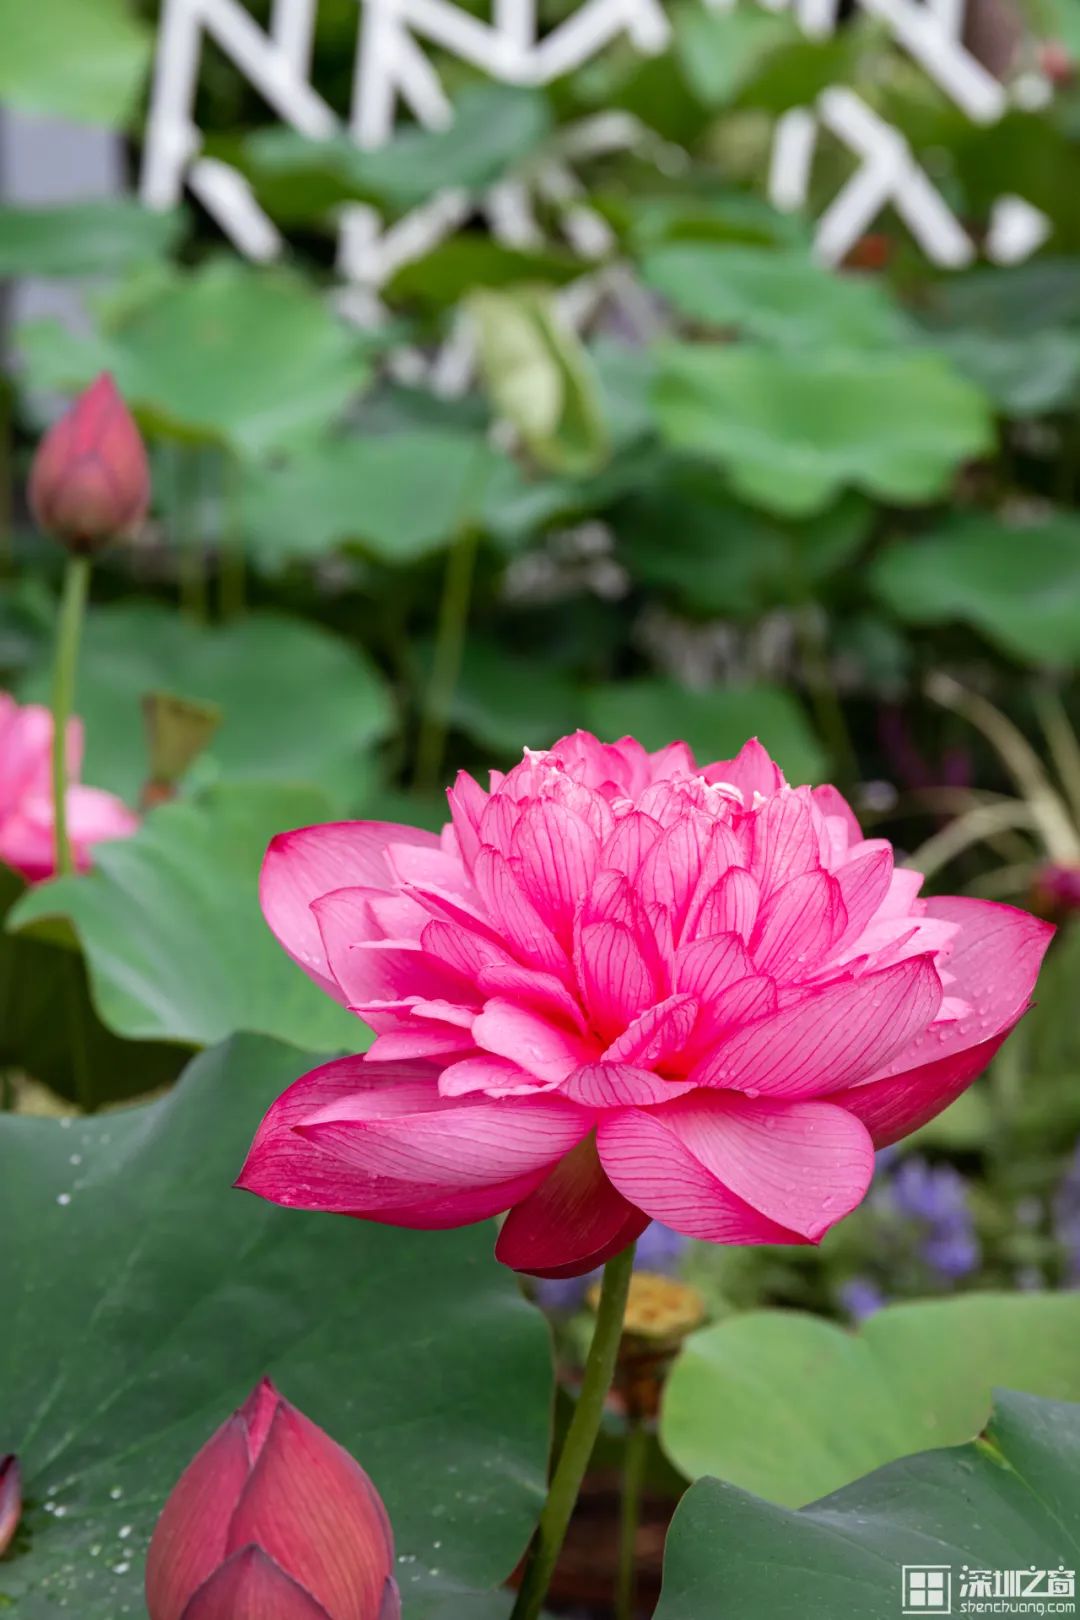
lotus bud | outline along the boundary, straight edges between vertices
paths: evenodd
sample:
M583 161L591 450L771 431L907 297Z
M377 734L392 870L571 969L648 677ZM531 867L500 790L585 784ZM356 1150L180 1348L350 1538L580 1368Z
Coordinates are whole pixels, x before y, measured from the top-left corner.
M1045 77L1056 87L1068 86L1073 80L1076 72L1076 64L1066 45L1061 40L1048 40L1040 46L1038 54L1038 65Z
M1058 862L1047 864L1036 874L1033 899L1037 907L1044 912L1063 917L1080 911L1080 865Z
M110 540L132 534L144 520L150 497L150 475L145 447L135 424L110 375L104 372L73 404L42 440L32 464L28 493L31 508L39 527L53 534L71 550L80 553L99 551Z
M146 1592L150 1620L400 1620L400 1601L393 1574L393 1535L382 1501L364 1470L320 1428L282 1398L268 1379L263 1379L242 1407L219 1428L186 1469L169 1497L152 1537L147 1561Z
M17 1457L11 1454L0 1456L0 1558L4 1554L14 1538L22 1513L21 1472Z

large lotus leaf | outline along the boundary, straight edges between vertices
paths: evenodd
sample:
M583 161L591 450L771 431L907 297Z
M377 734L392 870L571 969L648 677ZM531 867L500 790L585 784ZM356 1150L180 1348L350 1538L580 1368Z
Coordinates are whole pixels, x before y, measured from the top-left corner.
M95 609L88 618L80 659L76 705L86 729L85 779L136 802L148 769L140 702L146 692L163 691L220 706L223 720L200 771L229 779L317 783L342 811L354 807L367 785L369 750L391 727L390 700L383 680L362 654L315 625L273 614L254 614L218 627L202 626L157 604L132 603ZM45 656L20 680L19 697L47 702L51 657Z
M185 1055L174 1046L133 1042L119 1038L101 1023L90 1001L85 963L78 954L42 941L0 932L0 1069L30 1078L70 1101L95 1106L145 1093L175 1078ZM25 888L23 881L6 867L0 865L0 920L4 919Z
M915 624L938 624L960 621L975 627L1010 655L1033 664L1070 664L1080 658L1080 520L1065 515L1024 527L1006 524L988 513L957 519L925 538L895 544L878 558L870 576L876 593L902 619Z
M100 1017L109 1028L128 1038L208 1045L235 1031L253 1031L327 1052L366 1045L364 1026L306 978L278 946L261 917L257 895L258 873L268 841L278 831L331 819L328 801L314 790L249 784L218 787L191 801L178 801L152 812L133 838L97 846L95 867L88 875L62 878L28 891L11 913L9 927L69 941L73 930L86 956L93 999Z
M441 308L456 304L477 287L498 287L521 282L542 282L556 286L581 277L582 261L567 250L546 247L516 248L479 231L467 229L435 245L430 252L401 266L390 280L387 291L391 300L407 299Z
M535 658L510 653L496 643L472 637L465 650L460 674L449 705L449 720L483 746L518 760L524 747L542 748L574 730L581 719L581 697L577 684L568 673Z
M927 302L921 316L936 346L948 355L959 370L984 390L1004 412L1021 417L1062 408L1075 400L1080 389L1080 260L1048 257L1023 266L999 269L983 268L958 276L946 277L927 290Z
M21 671L45 654L45 649L53 644L56 607L55 596L40 573L24 570L14 579L0 583L0 668L4 673L4 685L8 686L16 672ZM34 545L40 544L35 536Z
M890 299L881 282L864 276L838 273L815 263L808 254L735 244L678 241L660 246L645 255L641 269L645 280L691 320L721 328L731 328L776 345L799 347L824 346L831 349L888 347L909 338L910 325Z
M458 99L449 128L435 131L417 127L403 130L387 145L376 150L363 149L346 135L315 142L283 128L259 131L245 140L241 159L261 198L277 218L308 221L347 201L369 201L395 210L416 207L440 192L481 190L531 155L545 140L552 124L548 100L538 91L496 84L470 86Z
M952 361L958 371L986 393L1004 413L1021 419L1072 406L1080 396L1080 332L1052 328L1025 336L1001 335L965 328L934 334L934 345Z
M450 544L466 525L476 521L501 460L481 434L422 428L408 431L329 439L276 467L251 469L245 488L243 516L250 549L269 564L279 564L291 558L318 555L351 540L382 561L404 565Z
M651 398L655 372L653 357L649 348L601 337L591 344L587 354L594 370L600 397L598 403L614 451L641 450L644 441L657 439Z
M849 494L833 507L801 523L782 522L733 498L723 471L707 463L669 456L612 512L612 523L618 538L618 555L637 581L673 593L683 611L697 615L750 619L775 606L798 604L854 558L867 539L873 511L862 498Z
M750 736L759 736L793 784L822 779L826 763L820 744L811 729L797 700L781 688L766 685L690 690L669 681L645 678L592 688L583 694L584 713L590 729L609 742L630 733L648 748L656 750L678 737L688 742L700 762L732 757Z
M1074 59L1080 54L1080 13L1070 0L1047 0L1046 9L1040 14L1043 19L1047 37L1061 41Z
M89 341L68 337L53 322L26 328L21 340L34 383L45 386L82 387L97 370L110 368L126 400L156 429L181 437L222 443L240 455L256 457L315 438L332 422L369 379L366 342L338 318L317 291L288 272L221 259L192 272L178 270L148 280L106 311L99 335Z
M152 49L152 31L129 0L5 0L0 16L0 103L73 121L123 128L134 110Z
M511 1275L494 1264L490 1225L444 1234L408 1232L336 1217L277 1209L231 1188L262 1111L315 1057L255 1038L239 1038L198 1058L168 1097L131 1111L61 1122L0 1116L0 1299L0 1445L21 1455L28 1504L13 1556L0 1564L0 1608L6 1596L19 1620L112 1620L142 1612L143 1561L152 1526L173 1483L194 1452L264 1374L363 1463L386 1501L396 1536L406 1613L419 1619L487 1612L452 1602L465 1588L491 1588L507 1575L523 1548L543 1496L550 1413L550 1352L542 1318L525 1304Z
M738 91L739 110L750 111L760 119L762 112L778 117L795 107L811 107L824 90L841 83L849 84L865 77L867 71L864 64L869 20L855 13L842 28L827 36L812 39L797 36L787 42L779 41L749 64L751 70Z
M175 243L183 224L182 214L153 212L126 197L55 207L0 207L0 276L89 276L116 272L164 256Z
M808 1314L782 1311L752 1312L714 1325L688 1339L665 1390L662 1441L676 1464L691 1477L712 1473L785 1506L798 1506L836 1490L874 1468L927 1447L955 1445L979 1431L989 1414L992 1388L1003 1385L1054 1398L1080 1399L1080 1362L1075 1354L1080 1328L1080 1297L1066 1294L973 1294L948 1300L897 1304L876 1313L855 1333Z
M652 459L640 446L629 446L615 454L599 473L584 477L552 476L525 469L508 457L501 463L489 487L483 517L488 535L509 549L518 548L539 532L607 509L628 490L632 490L646 479Z
M937 1613L960 1613L966 1599L977 1614L980 1592L964 1592L967 1571L998 1571L1040 1572L1031 1608L1009 1597L997 1610L983 1591L988 1612L1072 1613L1070 1577L1080 1568L1080 1407L999 1391L986 1439L947 1451L930 1452L884 1468L811 1508L795 1513L760 1500L732 1486L708 1478L691 1487L675 1515L666 1550L663 1592L655 1620L715 1620L719 1614L785 1620L796 1612L802 1620L888 1620L920 1610L904 1603L903 1567L934 1568L948 1575L954 1602ZM1047 1575L1064 1571L1058 1599L1048 1598Z
M675 12L675 49L680 68L691 90L710 109L729 105L777 47L800 39L794 20L745 3L732 8L714 9L692 4L679 6Z
M959 464L992 448L993 422L985 399L935 354L909 350L840 353L705 344L669 346L662 350L654 398L662 432L674 447L714 458L726 467L737 494L768 509L794 515L820 510L849 485L897 503L915 503L943 493Z
M971 328L1005 337L1031 337L1048 328L1080 327L1080 259L1065 257L1041 257L1028 264L1006 268L981 267L966 273L944 277L926 288L924 316L937 333L955 327Z
M707 190L665 195L622 197L604 201L627 228L632 247L641 253L669 242L741 243L746 245L785 248L809 246L807 222L798 216L779 212L758 195L715 184Z

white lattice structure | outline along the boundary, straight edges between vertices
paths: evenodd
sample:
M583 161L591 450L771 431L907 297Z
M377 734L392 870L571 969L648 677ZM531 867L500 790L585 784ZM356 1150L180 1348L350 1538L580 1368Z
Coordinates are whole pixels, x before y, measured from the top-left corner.
M539 33L536 0L491 0L491 21L482 21L448 0L358 0L357 52L348 130L361 148L378 148L392 136L401 109L426 128L445 129L454 115L430 52L432 47L468 63L494 80L523 87L547 84L589 61L621 37L645 54L661 51L670 40L670 21L660 0L585 0L555 30ZM284 243L238 171L204 154L194 111L203 42L211 39L284 122L315 140L341 133L341 122L309 81L318 0L274 0L268 29L259 28L241 0L164 0L142 175L142 197L151 207L172 207L187 186L242 252L260 262L277 257ZM946 267L969 264L976 247L902 137L848 87L827 88L812 107L792 108L777 123L769 186L771 199L782 210L806 205L816 148L823 129L854 153L860 164L816 225L816 253L824 263L839 263L887 205L895 209L930 258ZM966 0L857 0L881 20L899 44L973 121L986 125L1001 118L1009 105L1008 91L966 49L961 36ZM401 265L421 256L468 217L476 199L451 190L386 228L371 207L351 206L342 212L339 263L360 319L377 307L376 292ZM567 238L584 259L602 258L612 243L605 223L588 209L570 164L554 157L534 176L537 189L560 210ZM1043 215L1019 198L1005 197L995 207L986 249L1002 262L1017 262L1041 244L1049 228ZM516 246L535 245L539 235L525 187L512 180L492 189L484 201L494 234ZM791 9L807 36L826 36L836 28L838 0L759 0L773 10ZM592 120L586 135L598 150L634 144L646 133L630 119L614 115ZM700 0L718 11L747 0Z
M815 242L817 256L828 265L841 261L886 207L892 205L930 259L946 267L962 268L973 260L976 247L912 153L907 141L848 87L834 86L823 91L813 108L792 108L779 120L774 143L769 188L774 205L786 211L802 208L806 203L818 131L825 129L859 158L859 167L818 220ZM858 0L863 9L883 22L899 45L973 122L987 126L999 120L1010 107L1007 89L966 49L962 37L966 0ZM1020 198L1004 197L995 205L986 251L1000 262L1016 262L1039 248L1049 231L1047 218ZM802 28L811 37L828 36L837 25L838 0L792 0Z

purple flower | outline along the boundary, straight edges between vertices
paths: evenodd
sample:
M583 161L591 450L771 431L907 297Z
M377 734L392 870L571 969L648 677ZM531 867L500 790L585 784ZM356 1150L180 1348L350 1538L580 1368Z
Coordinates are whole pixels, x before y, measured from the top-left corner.
M917 1224L921 1231L921 1257L941 1278L953 1282L977 1270L981 1258L981 1250L968 1201L967 1182L951 1165L934 1166L920 1156L906 1157L894 1171L887 1187L887 1196L896 1214Z
M1066 1287L1080 1287L1080 1141L1078 1141L1069 1164L1053 1198L1052 1213L1054 1235L1064 1251L1065 1266L1064 1279Z
M535 1298L542 1308L554 1314L570 1314L581 1307L590 1284L602 1275L602 1268L590 1273L570 1278L550 1279L536 1279L534 1286Z
M970 1274L977 1269L981 1259L981 1247L973 1230L948 1228L933 1234L926 1239L922 1251L923 1257L932 1269L948 1280L957 1280Z
M689 1239L660 1222L653 1220L638 1239L635 1257L635 1269L668 1275L674 1274L690 1243Z
M887 1298L875 1282L868 1278L855 1276L849 1279L841 1285L839 1292L840 1303L847 1314L855 1322L861 1322L883 1307L887 1302Z
M898 1213L933 1225L967 1213L966 1184L957 1171L950 1166L931 1166L925 1159L916 1156L904 1159L893 1174L890 1186L891 1199Z

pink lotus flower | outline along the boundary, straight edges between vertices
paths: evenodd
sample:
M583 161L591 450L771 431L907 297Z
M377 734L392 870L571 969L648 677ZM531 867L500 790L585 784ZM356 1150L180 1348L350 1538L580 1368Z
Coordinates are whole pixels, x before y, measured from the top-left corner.
M262 874L262 906L275 935L310 976L378 1032L370 1053L325 1064L291 1086L264 1118L238 1183L272 1201L420 1228L454 1227L508 1211L496 1252L509 1266L542 1276L577 1275L617 1252L654 1218L691 1237L737 1244L815 1242L865 1195L875 1151L936 1116L978 1075L1026 1007L1052 929L1022 911L973 899L919 899L920 874L897 868L888 842L866 839L835 788L791 788L756 740L733 759L699 768L684 743L650 754L630 738L609 747L581 732L493 777L490 794L462 774L449 794L452 821L439 837L404 826L350 822L280 834L270 846Z
M135 424L109 373L103 373L78 398L46 435L38 449L32 465L28 494L37 524L76 551L95 550L107 541L131 534L143 522L150 498L150 475L145 447Z
M13 1540L20 1521L22 1510L21 1477L19 1462L15 1454L0 1455L0 1558L5 1553Z
M393 1535L381 1499L364 1470L322 1430L281 1397L265 1378L245 1403L209 1440L176 1483L156 1527L147 1556L146 1589L150 1620L400 1620L400 1601L393 1575Z
M19 706L9 695L0 693L0 859L33 883L51 877L55 871L55 832L51 776L52 714L40 705ZM67 827L76 863L82 871L90 866L90 848L99 841L128 837L138 829L138 819L117 797L102 790L77 784L83 751L82 723L73 719L67 733L68 777L74 783L67 792Z

